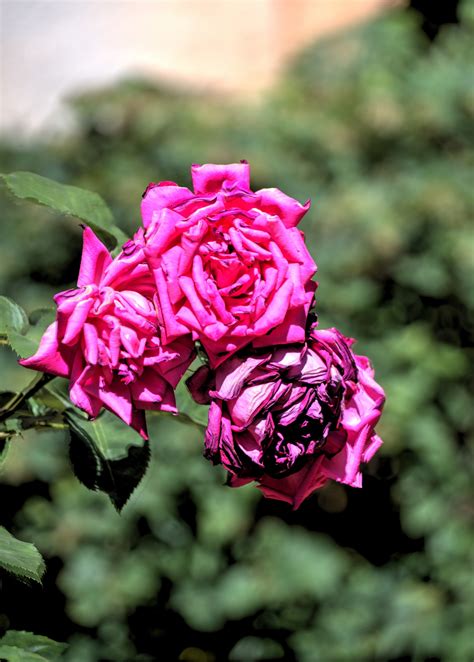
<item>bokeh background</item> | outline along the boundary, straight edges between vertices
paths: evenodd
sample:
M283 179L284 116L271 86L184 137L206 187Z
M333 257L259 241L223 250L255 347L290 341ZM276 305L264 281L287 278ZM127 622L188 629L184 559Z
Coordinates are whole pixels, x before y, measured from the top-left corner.
M112 208L121 227L131 233L138 224L140 195L148 182L164 179L190 184L189 167L192 162L230 162L245 158L251 163L253 187L276 186L302 201L311 196L314 205L302 225L319 269L318 307L321 326L335 325L358 340L357 352L370 355L388 401L379 430L386 444L366 469L362 491L333 484L314 495L296 513L285 503L266 500L251 486L236 490L223 486L223 474L201 458L202 440L197 429L168 419L152 422L153 461L149 472L119 517L105 495L90 492L74 478L68 459L68 442L62 432L25 433L8 457L0 485L1 524L38 546L48 561L43 588L24 585L9 577L1 578L0 627L30 630L70 644L65 660L83 662L181 659L196 662L275 660L311 662L376 661L422 661L471 662L474 657L472 434L473 410L470 387L474 319L473 232L474 2L447 2L442 10L417 0L408 5L380 3L335 3L340 21L324 22L311 3L300 4L301 14L277 24L289 29L285 46L272 38L271 23L228 0L235 19L243 13L249 33L228 21L231 58L236 47L245 50L247 65L211 67L227 44L225 31L216 42L212 17L175 34L183 62L146 60L151 68L100 88L71 90L67 120L60 106L44 110L50 88L43 86L31 107L23 100L22 71L35 62L41 79L41 54L22 29L39 3L20 2L25 18L7 2L3 6L4 60L11 66L2 78L4 98L0 147L1 171L27 170L99 192ZM77 222L32 205L15 203L2 192L0 292L15 299L28 310L51 305L52 294L73 284L82 247ZM1 348L2 390L22 387L31 376L7 349ZM35 37L56 54L58 65L71 44L48 38L47 28ZM78 71L88 59L88 46L78 22L75 47ZM215 55L196 64L190 44L211 43ZM102 2L97 22L108 45L110 37L103 14L114 11L114 3ZM22 39L23 58L12 61L12 38ZM267 55L275 42L277 57Z

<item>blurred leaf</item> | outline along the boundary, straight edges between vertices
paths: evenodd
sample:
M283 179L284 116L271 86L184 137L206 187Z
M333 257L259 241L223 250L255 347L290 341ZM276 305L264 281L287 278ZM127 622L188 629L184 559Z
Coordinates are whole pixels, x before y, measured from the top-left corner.
M97 193L79 188L74 186L66 185L30 172L16 172L8 174L0 174L1 178L11 193L18 198L25 199L51 208L60 213L73 216L85 222L93 229L109 248L114 248L117 244L126 242L128 238L123 231L114 225L112 213Z
M6 632L2 639L0 639L0 658L9 662L53 662L60 659L68 645L51 640L47 637L23 631L15 631L11 630Z
M16 395L15 392L11 391L2 391L4 392L0 392L0 410L11 401L14 396Z
M0 567L22 578L33 580L40 583L45 570L45 566L44 561L41 555L33 544L21 541L12 536L5 528L0 527Z
M22 428L20 419L16 417L11 417L7 419L4 421L5 429L9 432L13 434L16 434L20 432Z
M15 432L16 425L13 421L18 420L8 418L2 421L0 431L0 474L7 458L10 447L10 439ZM3 408L7 405L12 402L14 398L18 397L16 393L8 391L6 392L0 393L0 416L3 412Z
M77 478L89 489L102 491L108 495L116 509L120 512L146 472L150 456L149 444L142 437L112 414L104 411L95 421L88 421L71 409L66 411L65 418L70 428L70 459Z
M178 658L179 662L215 662L215 656L211 653L202 649L194 647L186 647L180 654Z
M21 307L12 300L4 296L0 296L0 335L6 334L12 331L15 331L21 334L25 333L28 328L29 324L26 314Z
M267 638L263 639L255 637L245 637L238 642L231 650L229 656L230 661L240 662L243 660L250 662L260 660L275 660L284 658L285 653L283 647L279 643Z
M46 658L39 654L14 646L2 645L0 640L0 659L4 662L40 662L50 658ZM57 657L51 659L58 659Z

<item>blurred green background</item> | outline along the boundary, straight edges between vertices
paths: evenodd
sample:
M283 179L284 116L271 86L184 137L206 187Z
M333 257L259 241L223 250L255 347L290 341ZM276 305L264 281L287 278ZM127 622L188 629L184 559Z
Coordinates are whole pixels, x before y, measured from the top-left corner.
M76 481L68 462L68 444L62 432L29 433L16 440L0 484L3 526L37 545L48 561L44 588L27 586L10 577L3 577L0 626L31 630L71 644L65 659L78 662L181 659L196 662L283 660L310 662L424 660L473 661L474 632L472 430L473 410L469 384L474 317L473 216L474 4L465 0L458 7L459 24L444 25L428 39L416 11L394 10L358 28L319 42L296 58L279 85L261 103L242 107L217 97L187 94L135 80L73 100L79 130L70 137L26 144L4 139L0 146L2 171L27 170L99 192L111 206L120 225L130 233L138 226L140 196L148 182L163 179L189 184L189 167L192 162L230 162L245 158L251 163L253 188L276 186L304 202L310 196L314 203L302 227L319 267L318 307L321 326L334 325L358 340L356 350L371 357L388 399L379 430L386 444L366 470L362 491L332 484L315 495L295 513L284 503L264 500L253 486L235 490L223 486L223 474L201 458L202 440L195 428L170 420L152 421L152 468L119 517L105 495L90 492ZM3 195L0 291L30 310L51 304L51 294L75 282L81 246L78 223L32 205L15 203ZM14 354L1 348L2 389L21 387L32 374L17 367Z

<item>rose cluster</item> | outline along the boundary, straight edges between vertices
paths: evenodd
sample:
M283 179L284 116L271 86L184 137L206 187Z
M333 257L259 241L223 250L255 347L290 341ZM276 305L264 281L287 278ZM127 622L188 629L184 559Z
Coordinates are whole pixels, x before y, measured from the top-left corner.
M196 341L203 348L204 362L186 382L195 401L210 406L205 440L205 457L227 469L231 487L255 481L266 496L287 501L295 507L329 479L361 487L361 462L368 462L382 443L374 431L384 403L384 392L375 381L368 358L352 353L352 341L335 329L320 330L310 310L314 304L316 266L297 225L309 208L274 188L251 191L247 162L237 164L192 166L193 191L168 181L148 185L142 200L143 225L114 259L89 227L84 229L83 250L77 288L56 295L57 317L45 332L36 355L22 361L23 366L70 378L70 400L94 419L105 406L146 438L146 409L176 413L175 388L196 356Z

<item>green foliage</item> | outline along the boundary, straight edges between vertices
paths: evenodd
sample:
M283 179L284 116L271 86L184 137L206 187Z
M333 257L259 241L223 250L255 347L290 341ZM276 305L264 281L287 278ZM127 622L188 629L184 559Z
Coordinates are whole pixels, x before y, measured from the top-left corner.
M28 200L48 207L60 213L73 216L87 223L101 238L110 248L114 248L118 242L122 243L127 240L127 236L118 228L114 224L112 214L100 196L96 193L73 186L65 185L31 172L15 172L8 174L0 174L1 179L11 194L18 198Z
M8 439L12 436L30 428L40 428L46 425L53 427L61 421L60 410L51 410L43 404L42 399L36 397L36 393L41 390L51 380L53 376L35 373L34 377L25 388L18 392L5 392L0 394L0 439Z
M175 392L176 398L176 402L179 413L178 415L183 422L188 422L201 427L204 429L207 425L208 415L208 406L203 405L199 405L193 400L187 387L185 381L199 366L201 364L197 359L191 366L179 384Z
M53 376L37 374L27 388L18 393L6 393L0 401L0 440L3 444L0 455L0 464L4 463L9 446L9 439L23 430L33 427L40 428L45 425L52 427L68 427L70 434L70 456L76 476L88 489L104 491L109 496L117 510L121 510L145 473L148 465L150 452L148 444L135 432L107 411L91 422L72 405L69 399L66 380L57 378L45 389L42 388L51 380ZM54 311L47 309L33 312L30 318L34 325L30 326L27 316L16 303L5 297L0 297L0 315L5 333L5 341L21 358L34 354L44 329L56 318ZM182 414L192 422L192 401L188 395L189 414Z
M7 662L54 662L60 659L67 646L52 640L44 636L38 635L29 632L12 630L7 632L0 640L0 657Z
M71 408L65 412L65 419L69 426L70 440L70 458L76 475L83 484L90 489L105 492L110 498L116 509L120 512L143 477L148 466L150 452L148 443L111 413L105 411L95 420L89 421L76 411Z
M367 469L363 491L333 486L319 493L294 515L285 504L263 503L255 487L226 488L222 472L202 460L202 431L181 421L158 415L150 424L152 454L149 470L120 517L102 495L84 489L72 476L67 457L68 438L62 429L28 430L13 439L5 463L4 481L29 495L17 512L12 512L18 532L63 564L57 580L72 627L78 625L65 659L82 661L152 659L166 644L174 646L175 658L208 650L218 659L297 659L303 662L406 659L470 662L474 655L472 640L472 479L470 475L474 420L470 392L474 309L472 247L473 190L471 185L473 104L472 89L472 3L462 3L463 24L444 27L432 46L424 39L413 15L406 11L391 11L372 22L312 46L292 64L278 88L255 108L238 108L219 99L174 93L139 82L126 82L109 90L81 96L74 103L79 128L75 135L48 145L1 146L5 170L33 169L54 179L97 190L114 206L114 215L128 232L138 225L140 195L148 182L169 179L189 184L189 163L250 160L254 187L277 186L301 200L313 197L313 208L301 224L319 267L318 308L321 326L334 325L357 339L356 351L370 356L388 397L379 432L386 443ZM0 276L1 290L28 310L49 305L52 293L69 284L76 276L79 234L38 207L28 218L23 208L7 204ZM1 348L5 390L22 392L29 378L6 348ZM63 396L55 380L28 400L28 407L59 407ZM34 479L48 484L48 495L27 492Z
M34 354L38 347L41 338L48 325L54 321L56 312L52 309L40 309L32 312L29 320L23 310L16 304L14 305L24 314L24 321L21 326L6 328L5 343L11 347L20 358L25 358Z
M10 443L8 439L3 438L0 442L0 473L5 462L10 448Z
M45 570L45 566L44 561L41 555L33 544L21 541L12 536L5 528L0 527L0 567L12 573L21 578L32 580L40 583Z
M29 325L27 316L21 307L8 297L0 296L0 335L5 335L10 331L18 331L20 334L25 332Z

